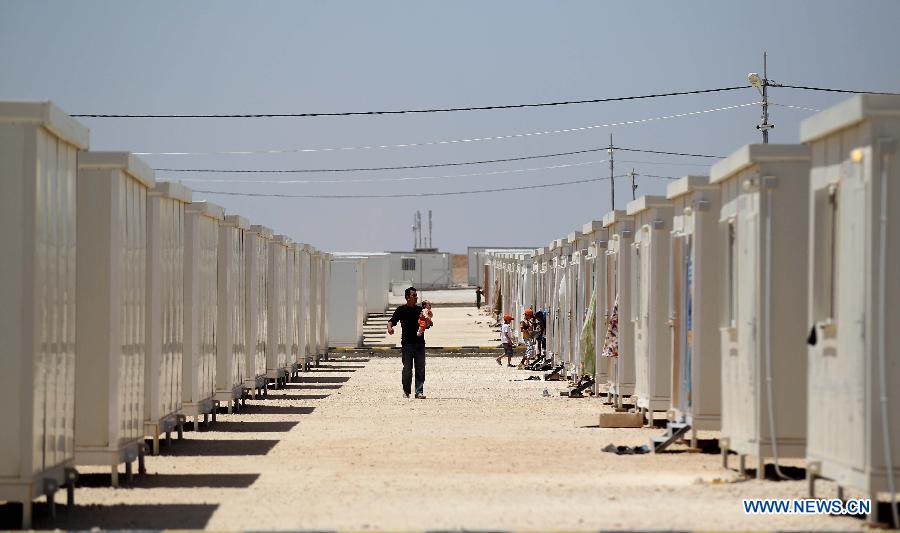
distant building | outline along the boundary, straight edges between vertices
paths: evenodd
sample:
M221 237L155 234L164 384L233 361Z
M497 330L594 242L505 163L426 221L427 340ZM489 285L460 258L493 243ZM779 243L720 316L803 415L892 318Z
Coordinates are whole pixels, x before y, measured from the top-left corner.
M390 251L390 275L392 290L396 295L395 286L404 285L400 292L407 286L412 285L419 289L444 289L449 288L452 282L452 267L451 254L430 248L422 248L408 252L400 251Z
M480 286L483 282L484 260L484 252L489 250L493 251L513 253L532 253L537 246L529 248L525 247L482 246L475 247L471 246L467 247L468 263L468 284L474 286Z

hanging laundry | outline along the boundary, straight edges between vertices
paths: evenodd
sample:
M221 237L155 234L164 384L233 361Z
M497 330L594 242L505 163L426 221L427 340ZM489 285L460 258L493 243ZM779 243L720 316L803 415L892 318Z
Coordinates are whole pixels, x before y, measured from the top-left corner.
M613 309L607 322L607 332L604 341L603 350L601 356L606 357L618 357L619 353L618 346L618 322L619 318L618 311L618 294L616 297L613 308Z
M580 338L581 358L583 365L581 374L593 376L595 372L596 362L595 330L596 314L596 287L592 292L589 305L582 329Z

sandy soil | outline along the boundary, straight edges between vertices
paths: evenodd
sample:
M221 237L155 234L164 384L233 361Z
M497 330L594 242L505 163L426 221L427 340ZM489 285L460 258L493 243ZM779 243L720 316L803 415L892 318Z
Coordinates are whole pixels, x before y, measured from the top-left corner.
M655 430L576 428L573 420L605 409L597 398L571 399L559 397L563 382L523 381L529 373L499 366L489 357L429 359L425 400L403 399L399 386L400 362L395 358L332 360L282 391L272 391L268 399L254 402L241 414L221 417L211 429L188 433L160 456L147 458L149 474L138 478L130 488L109 489L109 474L85 468L77 494L78 506L50 520L43 505L37 508L36 527L89 528L330 529L361 530L380 529L648 529L859 529L864 521L846 517L744 516L740 502L745 497L805 497L805 482L739 481L735 472L721 468L719 455L682 453L622 457L599 451L607 444L643 444ZM833 496L834 486L820 482L820 495ZM9 505L0 513L9 521Z

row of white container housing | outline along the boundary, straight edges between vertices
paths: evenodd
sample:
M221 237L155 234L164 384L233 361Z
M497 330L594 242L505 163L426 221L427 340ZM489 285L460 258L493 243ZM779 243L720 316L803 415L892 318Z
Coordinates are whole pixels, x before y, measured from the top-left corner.
M729 449L739 455L742 470L748 455L758 460L757 476L763 476L766 459L805 458L812 496L816 476L871 494L896 493L900 462L900 325L896 314L900 301L900 163L896 160L900 131L900 96L859 95L802 122L800 145L747 145L713 166L709 176L687 176L670 184L665 197L642 197L533 253L494 253L489 266L490 287L502 293L502 312L521 318L526 306L547 312L547 346L554 362L577 381L583 374L595 378L595 391L620 408L626 398L643 411L668 411L669 418L698 430L718 430L725 463ZM592 297L596 300L595 367L584 368L579 340ZM611 340L609 325L616 321L618 357L600 356Z
M290 239L206 202L193 202L190 190L176 183L156 182L153 171L134 154L88 151L89 131L48 102L0 102L0 224L10 229L6 252L0 255L0 293L5 304L0 312L0 338L5 339L0 364L0 387L7 393L6 428L0 435L0 500L23 502L23 527L30 527L31 500L45 493L50 502L57 487L68 486L70 503L77 465L109 465L116 485L120 462L130 474L133 460L143 461L143 439L153 438L153 454L158 453L159 436L180 428L187 417L206 418L218 405L230 411L243 398L290 378L327 354L330 255Z

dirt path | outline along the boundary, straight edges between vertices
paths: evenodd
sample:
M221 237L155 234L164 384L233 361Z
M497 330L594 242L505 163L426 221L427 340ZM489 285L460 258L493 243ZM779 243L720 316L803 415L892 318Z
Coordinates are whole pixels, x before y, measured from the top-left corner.
M395 357L365 361L333 360L283 391L275 391L242 414L222 417L210 431L188 432L185 441L175 442L163 457L148 458L149 475L138 479L132 488L107 489L108 473L83 474L77 508L52 520L38 508L37 528L146 528L402 530L449 529L747 529L859 529L863 520L833 517L744 516L740 502L745 497L805 497L805 482L746 481L735 483L736 473L721 468L719 455L678 453L661 455L617 456L599 451L607 444L643 444L652 430L576 429L573 419L603 409L598 399L566 399L557 394L564 384L523 380L529 373L495 365L491 358L430 358L427 369L426 400L407 400L399 392L400 362ZM834 488L821 482L820 494L833 495Z

